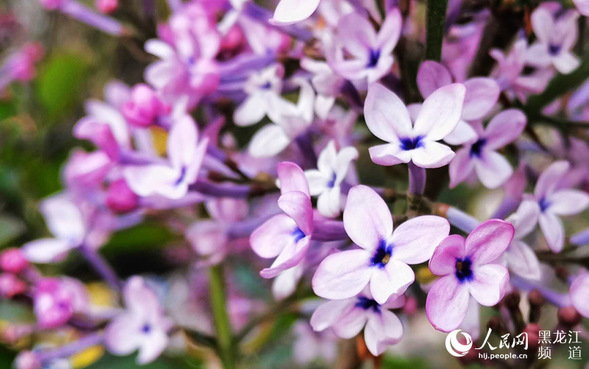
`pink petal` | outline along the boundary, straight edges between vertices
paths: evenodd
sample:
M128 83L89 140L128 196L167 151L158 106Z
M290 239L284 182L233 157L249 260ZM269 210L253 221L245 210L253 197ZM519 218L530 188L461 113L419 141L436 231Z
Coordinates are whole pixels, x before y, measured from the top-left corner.
M540 208L537 202L531 199L522 201L522 202L516 211L516 213L509 217L507 220L513 224L515 229L515 233L514 237L517 239L520 239L530 234L537 224L540 211Z
M369 265L371 256L366 250L350 250L333 254L328 256L322 261L314 275L312 281L313 290L318 296L329 299L343 299L353 297L362 291L369 282L372 273L372 269Z
M396 8L392 8L388 13L384 21L379 30L376 40L377 45L379 45L381 53L385 55L391 54L399 39L402 30L402 26L403 20L400 11Z
M337 27L337 32L340 39L345 40L344 47L355 57L359 59L366 60L368 59L371 48L376 46L376 35L373 27L365 17L356 12L353 12L340 18Z
M513 225L505 221L496 219L491 219L481 224L474 229L467 238L465 243L466 251L466 255L470 257L473 265L481 265L491 263L499 258L509 246L515 233Z
M465 242L464 238L458 235L450 235L443 240L435 250L429 262L429 268L434 275L446 275L450 274L453 275L457 259L462 259L465 254Z
M402 163L408 163L411 159L411 153L408 151L401 150L398 143L392 144L386 144L374 146L369 148L369 153L372 161L377 164L384 166L390 166Z
M344 315L342 315L336 325L333 326L333 331L338 337L346 339L350 339L354 337L359 334L366 323L369 313L359 308L352 308L354 309L347 310Z
M388 347L400 341L403 335L403 326L399 318L393 313L387 310L382 310L380 315L373 314L369 317L365 328L364 336L367 348L373 355L378 356L382 354Z
M165 349L169 341L167 334L163 331L159 329L154 329L142 342L137 359L137 364L143 365L151 362L158 358Z
M377 301L380 305L386 303L390 296L394 294L401 294L405 292L408 286L414 282L415 278L413 270L406 264L397 260L390 260L385 266L384 268L375 267L370 280L370 291L375 301Z
M478 78L472 78L464 82L466 90L462 115L462 119L469 121L482 119L487 115L497 102L500 92L500 88L496 81L490 78L476 77Z
M286 245L279 255L270 267L264 269L260 272L260 276L267 279L276 277L282 272L298 265L302 260L306 254L310 243L310 237L305 237L295 242L294 240Z
M540 262L532 248L522 241L513 241L505 255L510 271L524 278L532 280L539 280L541 276Z
M430 259L437 246L449 235L450 225L446 219L438 216L425 215L410 219L396 228L389 242L393 245L393 253L392 258L396 260L400 260L408 264L417 264L422 263Z
M328 301L321 304L315 311L310 319L310 323L314 331L321 332L337 324L343 316L348 314L353 308L354 310L355 299L350 299L348 300L342 300Z
M455 155L453 151L447 146L438 142L426 141L423 146L411 151L412 159L413 163L422 168L439 168L451 162Z
M318 7L320 0L280 0L275 10L273 18L271 20L272 23L286 25L302 21L310 17Z
M549 204L549 212L559 215L572 215L580 213L589 207L589 194L580 190L568 189L560 190L547 197L547 201Z
M583 273L576 278L571 285L570 289L570 293L571 301L573 305L577 310L580 314L589 319L589 303L588 305L589 297L589 273Z
M489 123L485 131L486 147L491 150L496 150L503 147L519 138L525 127L527 120L525 114L517 109L507 109L496 115Z
M305 175L303 171L297 164L290 162L282 162L278 164L277 170L279 182L280 182L281 193L283 194L287 193L291 191L298 191L310 196L308 184Z
M474 168L474 160L471 159L470 154L470 148L464 148L457 151L455 158L451 161L449 166L450 184L450 188L454 188L460 183L464 181L473 172Z
M554 66L559 72L563 74L567 74L571 73L579 67L581 63L577 56L570 52L561 52L559 55L552 59L552 62Z
M196 159L196 151L198 135L196 124L192 118L188 115L185 115L176 120L169 133L167 145L167 152L169 160L174 168L181 168L189 164Z
M549 67L552 61L552 58L549 53L547 44L537 42L530 46L525 52L525 58L526 63L532 66L539 68L544 68Z
M534 194L537 200L540 200L548 196L554 192L565 173L569 170L570 164L566 161L558 161L553 163L546 169L542 173L539 177L537 181L535 189Z
M459 145L463 144L467 142L473 142L477 140L478 136L474 129L472 128L470 124L463 120L460 121L454 130L444 138L445 142L452 145Z
M307 194L297 191L292 191L282 194L278 200L278 206L295 221L298 227L307 235L311 235L313 228L313 211L310 199Z
M532 27L537 38L543 43L547 44L551 41L554 30L554 25L553 18L550 12L547 9L539 7L533 12L531 16Z
M272 258L278 256L283 249L289 244L294 242L293 232L296 230L297 226L293 219L288 216L283 214L279 214L271 218L255 230L250 237L250 243L252 248L257 255L264 258Z
M589 0L573 0L574 3L580 13L584 16L589 16ZM586 316L589 316L589 314L586 314Z
M392 234L393 228L393 223L392 216L388 207L383 199L373 190L369 187L363 185L359 185L354 187L349 191L343 218L345 230L354 243L363 248L369 250L375 250L381 240L386 239Z
M488 150L483 150L481 158L478 160L474 161L475 170L479 179L484 186L491 189L496 188L502 185L511 177L513 170L509 162L500 154L494 151Z
M442 87L452 83L452 77L447 68L438 62L426 60L420 65L417 77L417 85L421 94L424 99L431 95L433 92Z
M449 275L435 281L427 295L426 304L426 314L431 324L438 330L445 332L449 332L459 327L466 315L469 301L469 291L467 285L461 285L454 275Z
M109 352L116 355L129 355L140 347L141 343L141 336L138 334L141 330L142 325L144 323L139 316L130 313L126 313L118 316L112 320L105 330L105 345Z
M549 212L540 213L539 220L540 227L545 237L549 247L553 252L557 253L561 251L564 245L564 227L561 220L555 215Z
M435 141L440 140L454 130L458 123L462 114L464 98L466 90L463 84L455 83L440 88L432 93L424 102L414 125L413 134L415 136L419 135L426 136L428 140Z
M412 130L412 124L406 107L399 97L379 83L370 84L364 106L364 111L366 123L369 129L374 135L383 140L388 142L395 143L399 142L399 138L409 137Z
M473 269L474 278L468 285L469 292L478 303L484 306L492 306L497 304L503 297L509 281L509 274L507 270L504 266L497 264L478 265Z

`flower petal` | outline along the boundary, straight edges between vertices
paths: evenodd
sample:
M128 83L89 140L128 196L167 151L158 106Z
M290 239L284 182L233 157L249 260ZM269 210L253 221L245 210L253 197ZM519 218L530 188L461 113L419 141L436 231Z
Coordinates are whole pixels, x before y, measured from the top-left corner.
M386 144L374 146L369 148L369 153L372 161L376 164L386 166L390 166L402 163L408 163L411 159L411 152L407 151L401 150L398 143L391 144Z
M296 230L297 226L294 220L288 216L283 214L279 214L272 217L255 230L250 237L250 243L252 248L256 254L263 258L272 258L278 256L283 249L289 244L294 242L293 232Z
M497 102L500 92L500 88L497 82L490 78L476 77L478 78L472 78L464 82L466 90L462 115L462 119L467 121L480 120L486 116Z
M457 259L463 258L465 254L465 239L459 235L450 235L443 240L435 250L429 262L429 268L434 275L445 275L449 274L453 275Z
M276 7L273 18L271 20L272 23L286 25L302 21L310 17L318 7L320 0L281 0Z
M310 320L310 324L315 331L320 332L325 330L335 325L343 316L348 314L354 307L355 299L351 299L347 300L337 300L324 302L315 310Z
M392 216L388 207L383 199L373 190L369 186L359 185L350 189L345 208L343 218L345 230L354 243L363 248L369 250L375 250L381 240L386 239L392 234L393 228L393 223Z
M484 186L491 189L496 188L502 185L511 177L513 170L509 162L500 154L494 151L488 150L484 150L479 160L474 161L475 170L479 179Z
M589 273L583 273L576 278L571 285L570 289L570 293L571 301L573 305L577 310L580 314L589 319L589 304L586 302L589 301Z
M309 188L307 180L305 175L301 168L296 164L292 162L282 162L278 164L277 170L280 188L282 195L291 191L298 191L310 196Z
M297 241L295 240L287 244L269 268L265 268L260 272L260 276L267 279L276 277L282 272L298 265L302 260L306 254L310 243L310 237L305 237Z
M554 192L565 173L569 170L570 166L567 161L558 161L553 163L546 169L542 173L539 177L537 181L535 189L534 194L537 200L540 200L548 196Z
M455 156L454 152L447 146L441 143L430 141L426 141L423 146L411 151L412 159L413 163L422 168L439 168L449 163Z
M540 263L534 251L527 244L522 241L513 241L506 253L507 264L510 271L526 279L533 280L540 280L541 274Z
M21 249L26 259L33 263L49 263L57 261L64 257L67 252L76 246L66 240L50 238L42 238L24 244Z
M398 41L401 34L403 21L402 16L398 8L392 8L388 13L385 19L380 28L376 38L376 42L380 49L381 53L386 55L391 54Z
M426 60L420 65L417 76L417 85L422 96L425 99L435 91L444 86L452 84L452 77L447 68L440 63L434 61Z
M498 259L509 246L515 233L513 225L506 221L495 219L491 219L481 224L470 233L465 242L466 254L471 260L474 265L480 265L490 263Z
M492 120L489 123L485 131L486 147L491 150L496 150L503 147L519 138L525 127L527 120L524 113L517 109L507 109L494 116Z
M364 107L364 111L366 123L370 131L376 136L382 140L393 143L399 142L399 138L409 137L412 130L412 126L408 111L405 105L398 96L379 83L369 85Z
M469 292L478 303L484 306L492 306L498 303L503 297L509 281L509 274L507 270L504 266L497 264L478 265L473 269L474 278L468 285Z
M408 264L417 264L422 263L430 259L437 246L449 235L450 225L446 219L438 216L426 215L410 219L396 228L390 241L393 246L393 259L400 260Z
M561 52L558 56L552 59L553 65L559 72L563 74L567 74L571 73L579 67L581 63L577 56L570 52Z
M415 122L413 132L413 136L426 136L428 140L435 141L440 140L454 130L458 123L462 114L464 98L466 90L463 84L455 83L440 88L432 93L424 102Z
M399 318L392 312L384 309L379 315L375 314L370 316L367 321L364 333L365 342L368 349L374 356L379 356L390 346L400 341L403 335L403 326Z
M452 188L456 187L459 183L463 182L472 173L474 169L475 161L471 159L470 154L470 148L464 148L457 151L454 159L450 163L449 167L450 183L449 187Z
M275 124L268 124L256 132L252 138L248 150L252 157L259 158L275 156L281 152L291 143L291 139L288 137L283 128Z
M580 213L589 207L589 194L580 190L568 189L555 191L553 194L547 197L547 202L550 204L548 209L552 213L559 215L572 215Z
M561 220L554 214L548 212L540 213L539 220L540 227L545 237L549 247L553 252L557 253L561 251L564 245L564 227Z
M343 299L353 297L362 291L369 282L372 273L372 269L369 265L370 253L364 250L350 250L333 254L328 256L322 261L314 275L312 281L313 290L318 296L329 299Z
M400 261L391 259L383 268L373 267L375 268L370 279L370 291L375 301L382 305L387 302L387 301L391 295L404 293L410 284L414 283L415 277L413 270L406 264Z
M459 327L466 315L469 301L469 295L468 286L459 283L457 279L454 275L449 275L435 281L428 293L426 301L426 314L431 324L438 330L445 332L449 332Z
M371 48L376 47L376 34L373 27L370 23L364 16L357 12L352 12L341 17L337 26L337 33L340 39L345 40L344 47L355 57L363 60L368 59Z
M327 190L318 197L317 205L317 209L321 215L330 218L334 218L340 215L340 198L341 193L339 187L335 187Z
M291 191L283 194L278 200L278 206L289 216L295 221L298 227L306 235L311 235L313 228L313 211L310 199L307 195L299 191Z
M552 37L552 33L555 27L552 15L546 8L539 7L532 13L531 17L532 27L537 38L543 43L547 44L551 41Z

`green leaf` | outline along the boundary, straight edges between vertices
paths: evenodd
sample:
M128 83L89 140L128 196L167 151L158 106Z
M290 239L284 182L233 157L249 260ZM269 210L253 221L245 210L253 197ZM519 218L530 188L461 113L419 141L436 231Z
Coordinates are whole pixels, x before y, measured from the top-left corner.
M15 239L19 236L23 234L25 230L25 226L22 221L16 218L6 215L0 215L0 247L4 246Z

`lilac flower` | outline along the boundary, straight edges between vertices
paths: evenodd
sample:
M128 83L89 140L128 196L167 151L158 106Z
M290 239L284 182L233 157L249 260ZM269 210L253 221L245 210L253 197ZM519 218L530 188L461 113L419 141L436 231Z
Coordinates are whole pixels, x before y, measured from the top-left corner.
M244 90L248 95L246 98L236 110L234 114L234 120L237 125L242 126L247 126L252 125L258 122L266 115L273 121L277 122L280 118L281 108L285 103L280 94L282 89L282 79L284 72L282 65L276 64L268 67L258 72L254 72L245 83Z
M511 177L513 170L508 161L496 151L518 138L524 130L526 123L526 116L520 111L516 109L508 109L496 115L483 131L480 123L474 125L476 134L475 139L464 145L462 149L458 150L449 167L450 175L450 188L454 187L468 177L474 170L482 184L488 188L496 188L502 185Z
M309 187L311 196L318 196L317 208L321 215L332 218L340 215L340 200L341 190L340 186L347 174L351 162L359 157L356 149L352 147L346 147L337 152L334 141L330 141L320 154L317 165L318 169L304 171L310 186Z
M538 67L546 67L552 64L558 71L564 74L570 73L577 68L580 64L579 60L571 51L577 40L577 24L578 14L575 12L567 12L555 20L550 11L545 7L540 6L532 13L531 20L532 24L537 40L527 51L526 63Z
M162 309L154 292L146 286L142 278L136 276L129 279L125 286L123 291L126 310L114 318L107 327L105 333L105 344L110 353L117 355L128 355L139 349L137 364L146 364L156 359L167 346L169 339L167 333L172 326L172 322L164 316Z
M357 295L369 284L371 294L377 302L384 304L391 295L403 293L414 280L414 271L406 264L418 264L424 262L430 258L435 248L449 233L450 226L446 219L436 216L422 216L411 219L402 224L393 233L393 220L388 207L382 198L368 186L359 185L352 188L349 192L344 212L344 224L346 232L353 242L362 248L335 253L325 258L319 266L312 280L313 290L318 296L329 299L345 299Z
M364 112L367 125L371 132L379 138L389 143L372 147L369 150L372 161L380 165L388 166L412 161L416 165L423 168L435 168L443 166L449 163L456 154L447 146L437 142L445 137L456 128L462 114L463 103L466 89L463 84L453 84L442 87L433 92L424 102L413 125L408 109L395 94L379 84L369 85L368 93L364 107Z
M508 270L497 262L510 244L514 235L514 229L511 224L500 220L489 220L476 227L466 239L458 235L451 235L444 240L434 252L429 263L429 267L433 274L443 276L434 283L428 293L426 303L426 312L429 320L435 328L442 331L449 332L459 327L465 317L471 295L479 304L486 306L492 306L498 303L502 298L508 285L509 277Z
M332 334L318 333L312 330L312 328L307 321L296 323L293 330L296 336L293 346L293 355L296 362L300 365L308 365L317 360L318 359L322 359L326 362L333 362L337 356L337 344L336 337Z
M320 118L325 119L334 105L336 98L339 94L345 80L334 72L327 63L308 58L303 58L301 61L301 68L313 74L311 82L318 95L317 96L315 104L315 111Z
M477 121L484 118L496 104L500 91L498 84L491 78L476 77L466 80L463 84L466 89L461 120L453 131L443 139L448 143L455 145L461 144L470 140L476 139L476 133L467 122L473 121ZM452 77L448 69L441 64L433 61L425 61L420 66L417 77L417 84L421 94L425 99L439 88L448 85L452 83Z
M402 26L402 18L399 10L394 8L387 15L377 34L370 22L363 16L355 11L340 18L337 28L337 41L334 49L327 55L329 65L340 75L350 80L361 80L370 83L377 81L386 74L389 73L394 60L392 54L401 34ZM345 53L349 54L352 58L346 58Z
M89 297L85 288L81 283L73 278L44 278L37 282L33 293L34 305L34 310L39 326L45 329L58 327L64 324L76 313L86 312L89 302Z
M403 334L403 325L397 316L389 310L402 307L405 303L404 295L394 295L381 304L374 299L369 292L365 291L357 296L337 301L329 301L319 306L311 318L311 325L315 331L323 331L330 328L339 338L350 339L356 336L364 329L364 340L369 351L376 356L381 355L387 347L400 341Z
M513 239L505 253L503 258L504 262L510 271L524 278L532 280L539 280L541 276L540 263L537 256L534 251L524 240L534 229L538 220L538 211L537 206L534 202L526 201L521 203L516 212L505 220L509 222L513 225L515 231Z
M43 56L44 52L43 47L37 43L27 43L7 58L3 65L0 66L0 95L7 86L14 81L22 82L22 83L30 81L35 77L36 73L35 66Z
M71 198L65 194L59 194L46 199L41 203L40 210L44 217L48 228L55 238L42 238L26 243L22 248L23 253L28 260L35 263L48 263L57 261L61 259L66 255L68 251L81 245L86 235L87 229L84 217L81 210Z
M525 103L528 94L539 93L543 91L551 78L552 72L548 69L541 69L529 74L524 75L523 72L526 65L527 51L527 43L525 39L521 39L516 42L511 50L507 55L498 49L492 49L489 54L497 61L497 65L492 74L496 79L502 91L506 91L511 98L513 95Z
M292 82L300 87L299 99L296 105L285 101L280 108L280 116L272 123L266 125L256 132L252 138L248 150L250 155L257 158L262 158L274 156L286 149L293 141L307 130L311 126L313 118L313 110L315 95L312 87L307 81L300 78L297 78Z
M571 301L573 305L577 310L580 314L589 319L589 274L587 271L582 271L573 281L570 288L570 295Z
M313 229L313 213L308 184L302 169L292 162L283 162L278 165L278 175L281 191L281 195L278 201L278 205L285 214L275 215L259 227L251 234L250 242L252 249L262 258L276 258L271 267L261 270L260 275L265 278L273 278L283 271L296 266L304 257L308 249Z
M187 193L189 185L196 181L205 154L208 141L206 137L199 141L197 127L190 115L184 115L175 122L169 133L167 144L168 163L158 163L141 166L137 165L131 165L124 168L123 173L130 188L140 196L148 196L157 194L172 199L179 199Z
M557 161L550 165L538 178L533 196L529 196L525 201L531 201L536 203L539 214L539 224L549 246L553 252L559 252L563 249L564 243L564 228L562 222L558 216L578 214L589 207L589 194L579 190L571 189L562 189L561 184L563 177L570 167L569 163L565 161Z
M315 11L319 5L320 0L280 0L275 10L273 18L270 21L276 24L286 25L300 22L310 17Z

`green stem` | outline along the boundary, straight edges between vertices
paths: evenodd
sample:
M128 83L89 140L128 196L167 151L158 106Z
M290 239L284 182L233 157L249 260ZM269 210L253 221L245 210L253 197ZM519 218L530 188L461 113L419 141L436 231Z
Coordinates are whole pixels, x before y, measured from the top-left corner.
M214 318L215 327L217 335L218 351L222 362L225 369L232 369L236 368L236 356L230 322L227 311L225 284L223 267L220 265L215 265L210 268L209 273L209 282L211 306Z
M441 61L443 40L445 31L445 22L448 0L428 0L427 2L426 48L426 59L428 60Z

